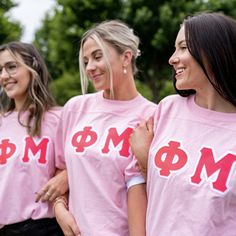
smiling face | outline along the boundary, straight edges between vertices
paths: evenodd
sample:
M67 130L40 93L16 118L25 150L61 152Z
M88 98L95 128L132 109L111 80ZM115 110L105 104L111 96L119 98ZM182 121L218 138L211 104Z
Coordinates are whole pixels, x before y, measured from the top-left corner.
M16 59L6 50L0 52L0 69L1 73L0 76L0 84L9 98L13 99L15 101L15 105L17 110L21 107L25 100L27 96L27 90L29 85L30 79L30 75L29 71L18 62L16 62ZM6 71L7 66L9 71L12 69L15 73L10 73Z
M187 90L192 89L196 91L196 93L201 93L212 87L212 86L200 66L192 56L188 50L185 37L184 26L182 26L177 36L175 44L175 51L169 60L169 64L172 65L175 71L176 84L176 88L179 90Z
M94 87L97 91L104 90L104 96L110 98L111 82L111 75L112 77L113 87L111 88L115 91L119 87L119 83L123 83L121 81L123 77L122 63L123 63L122 59L122 55L119 55L115 49L107 43L104 43L106 48L107 54L107 61L102 49L92 38L88 38L85 42L82 49L83 51L83 60L85 67L86 74L92 82Z

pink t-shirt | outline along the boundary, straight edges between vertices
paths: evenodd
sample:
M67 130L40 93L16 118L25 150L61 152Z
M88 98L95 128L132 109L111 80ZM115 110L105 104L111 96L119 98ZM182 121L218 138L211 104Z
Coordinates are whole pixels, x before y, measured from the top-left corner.
M26 132L26 128L19 124L17 117L18 113L14 112L5 117L0 117L0 199L0 228L5 225L20 222L30 218L34 219L47 218L53 217L52 208L48 203L35 202L35 192L40 190L43 185L55 174L55 152L54 154L55 128L59 120L60 110L56 109L46 113L42 125L42 134L40 138L36 137L30 137Z
M57 136L58 140L57 144L58 146L57 150L59 156L58 167L65 167L63 156L65 155L65 161L68 172L70 192L69 205L70 210L75 217L78 225L81 231L81 235L90 236L128 236L127 207L127 189L132 185L143 183L144 181L136 166L136 162L130 148L129 141L129 137L134 127L143 119L153 115L157 106L139 95L131 101L117 101L104 99L101 91L97 93L78 96L70 100L65 106L62 113L62 119Z
M181 97L177 94L166 98L159 103L155 116L155 135L150 149L148 167L147 189L148 193L147 230L147 236L236 236L236 144L235 140L236 134L236 113L222 113L202 108L196 105L193 96L186 98Z

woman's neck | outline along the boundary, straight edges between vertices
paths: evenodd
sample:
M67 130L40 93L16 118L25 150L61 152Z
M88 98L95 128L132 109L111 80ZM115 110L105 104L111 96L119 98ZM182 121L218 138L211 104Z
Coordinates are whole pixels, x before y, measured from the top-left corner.
M202 96L198 94L196 94L195 99L196 104L204 108L215 111L227 113L236 113L236 106L235 106L228 101L226 100L220 95L217 92L213 92L215 93L212 93L205 95Z
M126 101L134 99L138 94L138 92L133 78L131 79L125 83L121 83L117 86L114 86L112 94L111 90L104 90L103 96L105 97L103 98L110 99L124 101Z

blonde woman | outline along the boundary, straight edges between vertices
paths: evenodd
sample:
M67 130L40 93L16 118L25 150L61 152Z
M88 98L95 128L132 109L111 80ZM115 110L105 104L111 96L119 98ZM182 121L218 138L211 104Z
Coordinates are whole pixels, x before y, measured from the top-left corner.
M89 29L82 37L80 49L80 66L82 89L85 94L89 80L98 92L91 94L83 95L72 98L65 106L62 112L62 117L57 136L59 168L67 168L68 172L70 193L69 198L69 210L76 220L67 218L68 214L65 205L62 201L55 205L55 210L58 221L62 227L65 235L78 235L78 229L75 224L79 227L81 235L86 236L90 235L103 236L141 236L145 235L146 196L145 183L136 165L136 161L129 145L129 138L134 128L140 120L153 115L156 105L147 100L138 93L135 85L134 76L137 71L135 63L139 53L139 39L125 23L114 20L103 22Z

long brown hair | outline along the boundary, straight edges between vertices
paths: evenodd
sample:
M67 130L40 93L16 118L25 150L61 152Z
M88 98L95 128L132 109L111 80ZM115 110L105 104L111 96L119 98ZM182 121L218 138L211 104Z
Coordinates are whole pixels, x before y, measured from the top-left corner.
M27 92L27 96L26 100L23 105L18 114L18 120L21 125L25 126L29 135L34 136L40 136L41 130L41 125L43 118L44 113L54 106L55 106L55 102L52 96L49 91L49 84L50 76L46 65L42 57L37 49L31 44L19 42L11 42L0 46L0 53L4 51L8 51L14 58L18 62L28 70L29 70L31 77ZM0 108L1 114L5 116L10 113L14 111L15 107L14 99L9 98L1 87L0 96L1 101ZM21 120L21 116L24 111L28 111L28 115L26 123Z

